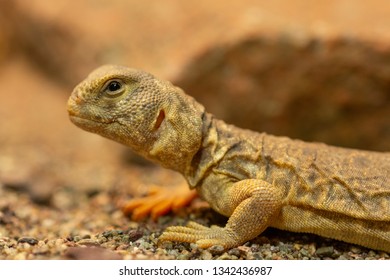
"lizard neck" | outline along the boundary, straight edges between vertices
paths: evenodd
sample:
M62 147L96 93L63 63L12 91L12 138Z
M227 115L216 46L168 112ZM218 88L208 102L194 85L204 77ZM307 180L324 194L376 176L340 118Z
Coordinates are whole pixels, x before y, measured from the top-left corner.
M161 107L165 113L165 117L161 124L157 137L151 148L146 155L149 159L158 163L164 167L177 171L185 175L190 167L194 156L200 148L202 142L203 116L205 113L204 107L189 96L186 96L180 89L176 88L176 94L169 97L165 100Z
M185 171L184 175L191 189L200 185L209 172L224 156L231 146L228 139L225 134L226 128L230 126L224 122L215 118L212 114L205 112L202 116L202 142L200 147L196 154L195 153L188 167Z
M185 176L190 187L194 188L202 185L205 179L212 174L220 176L223 175L227 181L236 181L256 177L259 168L259 164L264 158L262 154L263 150L263 145L265 133L258 133L243 129L238 128L233 125L227 124L224 121L216 119L212 114L205 113L202 118L202 141L201 146L192 159L191 163L186 171ZM238 169L237 163L241 164Z

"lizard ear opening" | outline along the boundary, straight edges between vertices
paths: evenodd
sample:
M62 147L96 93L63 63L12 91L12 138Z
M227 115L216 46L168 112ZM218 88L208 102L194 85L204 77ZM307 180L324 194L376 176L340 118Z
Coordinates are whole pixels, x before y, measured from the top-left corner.
M165 114L164 110L160 110L159 114L157 118L154 126L154 130L158 130L165 118Z

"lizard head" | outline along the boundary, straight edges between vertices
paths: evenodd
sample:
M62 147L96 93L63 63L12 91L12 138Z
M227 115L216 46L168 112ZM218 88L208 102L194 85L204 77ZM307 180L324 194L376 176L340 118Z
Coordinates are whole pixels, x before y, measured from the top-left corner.
M142 155L167 167L183 172L200 147L202 138L202 116L204 112L204 107L188 96L179 88L166 81L159 80L150 74L142 71L122 66L107 65L99 68L92 72L86 79L76 86L68 101L68 112L72 122L85 130L98 134L126 145Z

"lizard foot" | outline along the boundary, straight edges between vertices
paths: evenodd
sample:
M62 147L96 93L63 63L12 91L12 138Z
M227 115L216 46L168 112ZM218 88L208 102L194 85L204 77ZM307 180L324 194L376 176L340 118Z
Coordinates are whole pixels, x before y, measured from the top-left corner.
M157 220L157 218L166 214L171 211L176 211L181 208L189 204L197 195L195 190L189 190L187 186L181 185L174 188L165 188L161 187L153 186L146 197L137 198L130 200L123 206L122 210L125 215L131 215L131 219L137 221L142 219L149 215L150 215L153 220Z
M235 234L231 231L229 229L216 226L207 227L194 222L190 222L185 226L172 226L167 228L159 238L159 242L169 241L173 241L195 243L201 248L208 248L214 245L220 245L227 249L235 246L241 243L235 238Z

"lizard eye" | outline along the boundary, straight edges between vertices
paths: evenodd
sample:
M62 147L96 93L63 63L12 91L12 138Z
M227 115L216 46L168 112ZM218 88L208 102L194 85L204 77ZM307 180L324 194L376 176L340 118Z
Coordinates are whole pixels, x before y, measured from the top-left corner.
M103 92L104 92L110 97L116 97L120 95L124 92L124 87L121 81L117 80L109 80L103 88Z

